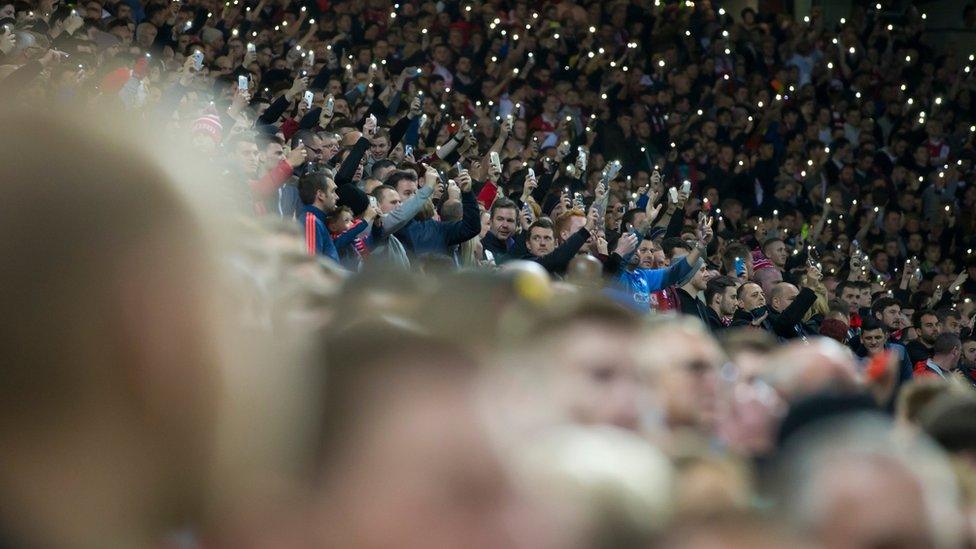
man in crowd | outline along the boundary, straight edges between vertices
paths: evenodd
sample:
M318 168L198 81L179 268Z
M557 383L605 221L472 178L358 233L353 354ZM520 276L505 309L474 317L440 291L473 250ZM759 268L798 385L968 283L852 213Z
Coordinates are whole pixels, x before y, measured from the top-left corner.
M738 280L728 276L717 276L707 281L705 292L705 299L708 309L708 326L714 333L727 328L731 323L738 306L737 290L739 286Z
M338 262L339 256L334 242L327 228L327 216L335 210L338 197L336 193L336 185L331 175L325 172L315 172L301 178L298 185L299 192L304 208L302 219L306 249L310 255L321 255Z
M932 356L933 346L941 331L939 320L937 315L934 311L927 309L923 309L916 312L913 316L913 322L918 338L908 343L906 347L911 363L914 364L924 361Z
M915 363L913 377L937 377L946 380L956 371L962 352L962 344L957 335L950 333L942 333L937 336L933 344L931 357Z
M500 198L493 202L490 211L490 227L488 232L481 240L483 249L491 253L498 264L504 261L510 253L515 244L515 235L518 224L518 208L512 200L505 198Z

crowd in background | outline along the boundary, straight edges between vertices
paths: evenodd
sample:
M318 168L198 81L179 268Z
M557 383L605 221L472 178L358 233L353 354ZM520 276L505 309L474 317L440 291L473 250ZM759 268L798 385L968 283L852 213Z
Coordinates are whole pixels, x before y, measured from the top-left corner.
M154 544L364 547L783 547L961 547L976 546L976 82L974 54L932 45L921 8L858 1L840 21L746 8L736 14L709 0L527 1L141 0L0 0L0 97L7 112L2 150L4 251L16 268L3 285L12 324L0 435L16 449L0 474L0 544ZM301 385L300 419L257 428L291 451L288 489L248 486L267 498L231 505L202 476L229 474L205 458L224 428L207 403L250 383L281 389L274 376L305 368L311 380ZM222 273L231 326L262 371L254 379L227 367L215 382L205 314L196 314L206 265ZM179 183L189 196L174 199L161 175L136 160L158 163L170 175L184 164L202 167L207 176ZM205 255L194 215L220 222L225 245ZM52 499L68 462L78 466L77 495ZM109 135L115 115L152 129L129 139ZM106 476L131 459L122 480L148 483L124 497ZM103 125L76 126L54 113L107 113ZM179 141L181 161L152 152ZM73 365L64 356L70 343L82 351ZM125 276L98 276L112 264ZM113 457L88 467L102 450Z

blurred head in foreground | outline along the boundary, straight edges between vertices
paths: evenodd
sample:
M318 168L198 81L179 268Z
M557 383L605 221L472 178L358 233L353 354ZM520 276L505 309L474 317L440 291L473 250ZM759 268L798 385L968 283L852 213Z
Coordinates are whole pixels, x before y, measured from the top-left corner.
M960 548L962 520L958 510L958 495L952 471L943 453L926 440L899 442L892 434L891 422L883 417L862 413L844 415L820 422L795 435L783 459L777 492L781 508L791 523L799 532L827 548L847 549L883 547L898 548Z
M526 528L534 522L513 487L490 440L476 397L477 364L470 354L448 340L429 335L411 321L390 316L364 320L326 335L323 348L327 364L322 386L322 407L316 464L317 490L310 507L310 535L320 546L353 548L362 547L445 548L458 547L519 547L527 540Z
M11 130L0 135L0 180L3 184L0 212L0 253L6 266L0 271L0 315L2 319L0 373L0 530L19 546L142 546L158 542L161 533L193 522L200 505L212 438L215 372L214 323L208 306L212 294L206 248L198 223L152 160L109 133L107 120L98 128L82 125L63 113L47 111L24 114L0 113L0 126Z

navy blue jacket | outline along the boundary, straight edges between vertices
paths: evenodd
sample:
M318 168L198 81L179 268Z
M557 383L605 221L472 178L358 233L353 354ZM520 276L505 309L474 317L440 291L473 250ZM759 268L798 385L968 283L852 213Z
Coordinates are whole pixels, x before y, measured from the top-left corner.
M461 221L447 222L432 220L421 221L413 220L394 234L407 251L415 255L434 254L451 255L451 248L479 235L481 228L481 217L477 199L473 192L463 192L461 197L463 209L463 215Z
M336 247L326 226L326 213L313 205L304 205L302 214L299 218L299 222L303 225L306 244L309 255L324 255L339 263L339 256Z

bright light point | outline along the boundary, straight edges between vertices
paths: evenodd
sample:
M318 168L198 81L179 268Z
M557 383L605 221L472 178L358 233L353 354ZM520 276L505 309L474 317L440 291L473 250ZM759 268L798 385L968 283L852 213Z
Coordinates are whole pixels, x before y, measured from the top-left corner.
M827 64L827 68L832 70L833 68L833 64L832 62L828 62Z
M809 23L810 21L810 17L808 16L804 16L804 23Z
M724 52L726 55L730 55L731 54L731 50L728 48L727 47L724 51Z
M724 80L729 80L730 78L729 74L724 74L723 77Z
M590 33L595 33L596 31L596 30L595 26L590 26L588 30L589 30Z
M936 97L935 100L935 104L937 105L941 105L942 103L942 98L940 97Z
M854 48L853 46L848 49L849 53L853 55L856 51L855 46Z
M663 59L658 62L658 66L663 68L665 65L665 61Z
M860 99L861 97L861 92L856 92L855 91L854 96L856 99Z

